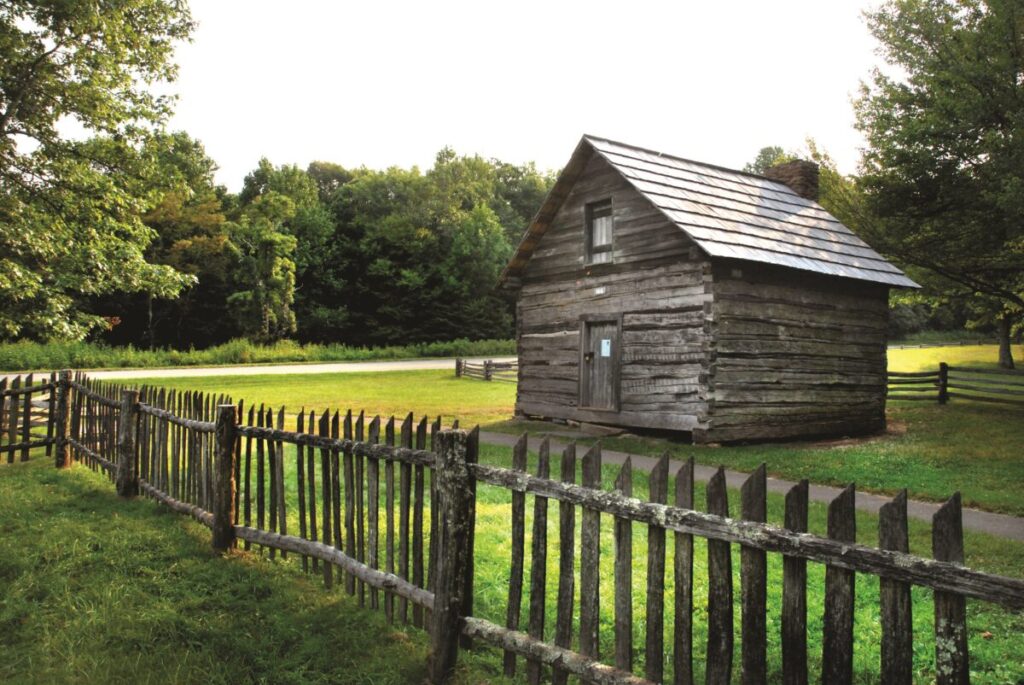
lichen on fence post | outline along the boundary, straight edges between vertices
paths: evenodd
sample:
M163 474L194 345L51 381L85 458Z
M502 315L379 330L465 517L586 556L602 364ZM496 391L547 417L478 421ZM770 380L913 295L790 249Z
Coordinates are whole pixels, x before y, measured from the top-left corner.
M139 392L135 390L122 390L118 429L118 449L117 460L116 485L118 494L123 497L135 497L139 491L138 477L136 469L136 439L139 411Z
M60 468L70 467L72 463L69 440L70 436L70 392L71 370L61 370L58 375L55 403L53 409L54 414L53 419L55 430L55 467Z
M454 669L457 657L463 612L469 589L466 580L471 551L469 543L475 497L467 464L467 432L459 430L446 430L439 433L436 471L439 518L435 598L431 629L431 654L429 666L430 682L435 685L445 682Z
M234 451L236 438L237 406L231 404L218 405L216 424L216 459L214 467L214 486L212 508L213 519L212 534L212 547L219 552L225 552L234 544L235 536L234 528L235 522L234 497L235 493Z

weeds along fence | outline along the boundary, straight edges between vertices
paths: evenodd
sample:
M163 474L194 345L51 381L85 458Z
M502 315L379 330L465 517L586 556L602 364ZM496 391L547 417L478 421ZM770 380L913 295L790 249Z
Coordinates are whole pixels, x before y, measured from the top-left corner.
M20 461L27 461L34 448L45 448L46 457L51 456L54 443L53 405L57 386L55 374L51 374L37 382L33 373L29 375L0 378L0 458L5 458L7 463L14 463L17 454Z
M1024 406L1024 371L983 369L957 366L940 363L938 370L919 372L888 372L888 395L890 399L918 401L936 401L943 405L953 398L983 402Z
M496 380L510 382L518 382L518 361L502 362L496 362L492 360L485 360L481 362L473 362L459 358L455 363L455 377L466 377L489 381Z
M877 548L855 542L855 490L851 485L828 506L828 536L808 535L808 484L800 483L786 495L784 526L767 524L766 470L761 466L742 486L738 518L730 518L724 471L720 469L707 485L703 512L695 500L693 460L673 466L666 455L651 472L646 499L634 498L631 462L618 469L613 490L604 489L601 447L595 444L577 461L575 444L552 456L547 439L537 446L536 471L528 472L529 441L525 435L513 447L511 469L479 463L479 433L408 416L399 420L328 411L287 416L284 410L232 404L227 398L146 388L138 391L61 372L52 404L56 463L61 467L77 459L109 474L121 496L145 495L210 527L213 548L223 551L237 545L274 555L300 557L301 567L397 621L428 630L431 643L430 682L445 683L460 652L482 643L504 650L503 669L511 675L524 665L527 683L566 683L570 676L595 684L693 683L702 666L694 660L695 616L707 635L703 668L706 683L729 683L736 669L746 684L779 679L767 666L767 555L781 554L783 567L781 616L782 682L808 682L808 562L825 565L821 661L823 683L851 683L854 676L854 594L860 575L880 578L881 682L910 683L913 676L912 585L934 592L935 680L940 685L969 682L966 600L972 598L1019 610L1024 608L1024 581L965 569L960 498L956 494L934 515L932 559L909 554L906 493L882 507ZM495 561L477 556L477 497L496 494L509 497L507 594L501 619L479 607L476 568ZM707 613L695 599L694 537L706 539ZM646 582L639 603L634 596L634 533L646 538ZM612 575L601 575L602 535L614 540ZM734 669L734 597L738 591L741 620L738 668ZM635 644L633 611L643 604L643 646ZM527 505L532 505L529 574L526 567ZM733 546L739 547L739 588L734 585ZM557 515L557 540L548 540L549 515ZM600 599L611 584L614 598L610 610Z

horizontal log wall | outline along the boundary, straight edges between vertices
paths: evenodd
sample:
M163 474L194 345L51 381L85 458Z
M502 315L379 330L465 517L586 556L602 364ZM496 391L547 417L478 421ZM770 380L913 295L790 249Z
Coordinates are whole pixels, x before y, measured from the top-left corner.
M700 379L706 368L707 341L703 313L708 294L709 263L699 255L693 243L603 160L592 158L539 244L524 273L517 308L519 371L517 406L518 414L660 429L691 430L700 425L706 406ZM621 341L620 412L591 410L579 407L579 380L581 317L622 320ZM586 265L585 208L587 203L611 198L614 218L614 245L612 264Z
M710 426L694 433L695 442L708 442L777 439L822 435L853 435L881 431L885 427L886 367L886 336L888 317L888 289L883 286L737 261L716 261L713 270L713 303L707 308L708 325L713 337L708 383Z

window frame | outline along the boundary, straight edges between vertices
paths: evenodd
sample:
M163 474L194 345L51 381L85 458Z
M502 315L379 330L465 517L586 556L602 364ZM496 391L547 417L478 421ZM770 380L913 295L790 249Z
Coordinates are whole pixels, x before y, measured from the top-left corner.
M585 207L585 235L586 261L587 265L613 263L615 232L614 209L611 197L587 203ZM607 244L596 247L593 242L594 236L594 220L606 216L610 219L610 240ZM608 254L608 258L601 261L595 261L594 257L601 254Z

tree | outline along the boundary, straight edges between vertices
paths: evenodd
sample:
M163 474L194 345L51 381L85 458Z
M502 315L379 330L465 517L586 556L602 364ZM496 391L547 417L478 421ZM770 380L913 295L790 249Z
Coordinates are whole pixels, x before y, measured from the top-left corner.
M79 338L105 322L102 317L80 311L80 300L114 292L145 292L171 297L192 280L169 267L148 263L144 252L153 236L140 217L158 198L143 183L151 169L137 150L152 128L166 120L171 100L151 94L149 84L174 80L175 67L171 60L175 42L189 38L194 27L185 4L171 0L115 0L51 2L15 0L0 6L0 187L0 337ZM62 136L57 122L70 117L95 137L84 142Z
M794 154L788 153L778 146L767 146L760 149L754 160L743 167L743 171L756 174L764 174L766 170L776 165L787 162L792 161L798 157Z
M289 198L274 191L268 191L247 205L232 232L232 240L237 245L240 255L235 281L238 290L227 299L244 334L260 344L274 342L295 331L296 321L293 309L295 286L295 258L296 238L284 231L283 223L295 216L295 205Z
M861 180L870 210L879 219L864 226L873 244L904 263L921 267L976 297L979 307L986 302L1000 329L1000 366L1013 367L1009 332L1024 310L1024 135L1024 13L1018 0L891 0L867 15L870 29L881 44L885 60L904 76L896 77L876 69L856 104L857 121L868 142Z

